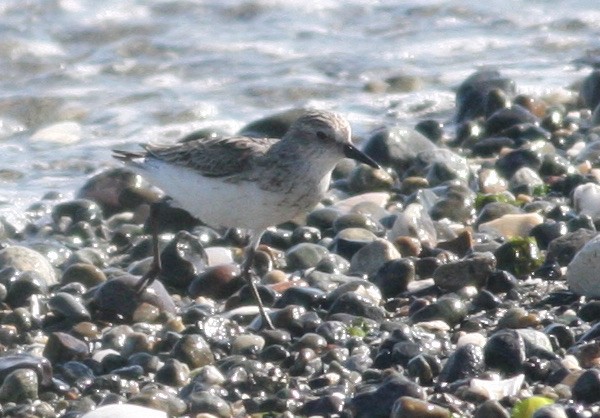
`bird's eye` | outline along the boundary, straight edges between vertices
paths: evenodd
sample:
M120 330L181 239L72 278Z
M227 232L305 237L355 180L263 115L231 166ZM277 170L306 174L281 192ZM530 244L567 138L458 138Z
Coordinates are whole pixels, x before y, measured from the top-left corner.
M316 134L317 138L322 139L320 140L325 140L327 138L327 134L325 132L321 131L317 131Z

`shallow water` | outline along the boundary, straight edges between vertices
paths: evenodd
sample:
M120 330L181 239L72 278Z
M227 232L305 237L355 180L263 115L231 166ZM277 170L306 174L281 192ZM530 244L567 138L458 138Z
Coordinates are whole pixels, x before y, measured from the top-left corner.
M52 0L3 0L0 4L0 182L0 215L14 217L49 191L59 191L69 198L90 174L112 164L110 149L116 147L133 149L138 142L173 141L196 128L215 127L232 133L249 121L290 107L313 106L337 110L347 115L359 136L382 124L412 125L426 116L448 121L453 111L454 87L479 66L494 66L516 81L519 91L539 95L552 94L571 85L590 71L572 63L598 47L600 16L596 0L506 0L416 1L320 0L238 1ZM379 91L365 88L397 75L406 78L395 91Z

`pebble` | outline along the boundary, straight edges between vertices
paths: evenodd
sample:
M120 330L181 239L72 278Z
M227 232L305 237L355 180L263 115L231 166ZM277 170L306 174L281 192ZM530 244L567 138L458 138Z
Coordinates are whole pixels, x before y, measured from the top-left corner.
M418 399L413 398L406 396L402 396L395 401L389 418L444 418L450 416L451 412L447 409L431 403Z
M352 257L350 264L350 272L355 275L365 274L370 277L378 271L387 262L401 258L401 255L392 243L384 239L377 239L359 249Z
M393 167L396 171L401 172L408 168L413 161L420 153L437 149L436 145L423 135L415 130L398 127L392 128L384 128L377 131L365 142L363 149L365 153L381 164L386 167Z
M475 286L479 288L483 287L486 283L489 276L496 269L496 259L491 253L475 253L472 257L467 258L441 265L434 271L433 276L436 285L449 290L454 291L467 286Z
M513 375L521 371L524 362L526 358L525 343L522 337L516 331L502 330L496 333L489 338L484 347L484 360L487 368L496 369L508 375Z
M407 236L417 238L421 244L424 244L430 247L435 247L437 243L437 234L432 219L424 209L422 205L416 203L412 203L397 217L389 234L389 238L392 240Z
M374 274L369 276L369 280L377 286L381 292L384 298L394 297L407 290L410 283L416 279L414 262L412 260L405 258L398 258L384 263Z
M600 185L593 183L586 183L576 187L573 192L573 204L576 211L581 214L588 215L593 219L600 217Z
M546 257L547 261L555 261L564 266L568 265L573 259L578 252L582 249L585 244L597 235L597 231L584 228L580 228L573 232L570 232L560 237L553 239L548 245Z
M10 373L4 378L0 387L0 399L4 402L12 402L19 403L31 401L38 399L38 377L34 370L28 369L17 369Z
M167 418L167 414L165 412L143 406L128 404L114 404L112 405L105 405L82 415L82 418Z
M103 271L94 265L82 263L73 263L64 272L60 280L61 284L75 283L73 282L81 283L88 288L93 287L106 281L107 279Z
M47 287L58 283L56 273L53 267L47 259L37 252L26 247L14 245L0 250L0 269L11 268L21 272L35 272Z
M519 237L528 236L531 231L534 227L543 223L544 219L542 216L536 213L527 213L525 214L507 214L497 219L487 222L479 224L478 231L485 233L496 233L506 238Z
M588 241L575 255L567 267L566 280L571 290L577 294L592 298L600 296L600 281L597 272L600 267L600 238L596 237Z

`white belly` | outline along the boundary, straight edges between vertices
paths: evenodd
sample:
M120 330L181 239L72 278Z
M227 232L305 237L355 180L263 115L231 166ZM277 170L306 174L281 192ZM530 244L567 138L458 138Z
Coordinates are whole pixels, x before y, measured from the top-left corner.
M144 169L137 170L144 178L161 189L168 195L173 198L176 205L186 210L206 224L215 227L237 227L255 230L259 230L288 221L305 212L315 205L326 190L329 183L329 175L317 184L309 185L305 181L299 182L304 190L299 193L303 198L297 199L289 193L276 193L260 189L256 183L247 181L235 183L225 182L217 178L203 177L192 170L159 162L153 160L151 164L144 164Z

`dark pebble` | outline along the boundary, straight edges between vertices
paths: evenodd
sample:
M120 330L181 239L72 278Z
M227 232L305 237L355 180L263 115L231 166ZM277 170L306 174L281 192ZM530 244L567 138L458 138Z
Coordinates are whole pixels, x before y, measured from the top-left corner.
M510 376L515 374L522 370L523 364L526 358L525 345L523 338L517 332L510 330L501 330L489 337L483 349L485 364L488 368L498 370Z

